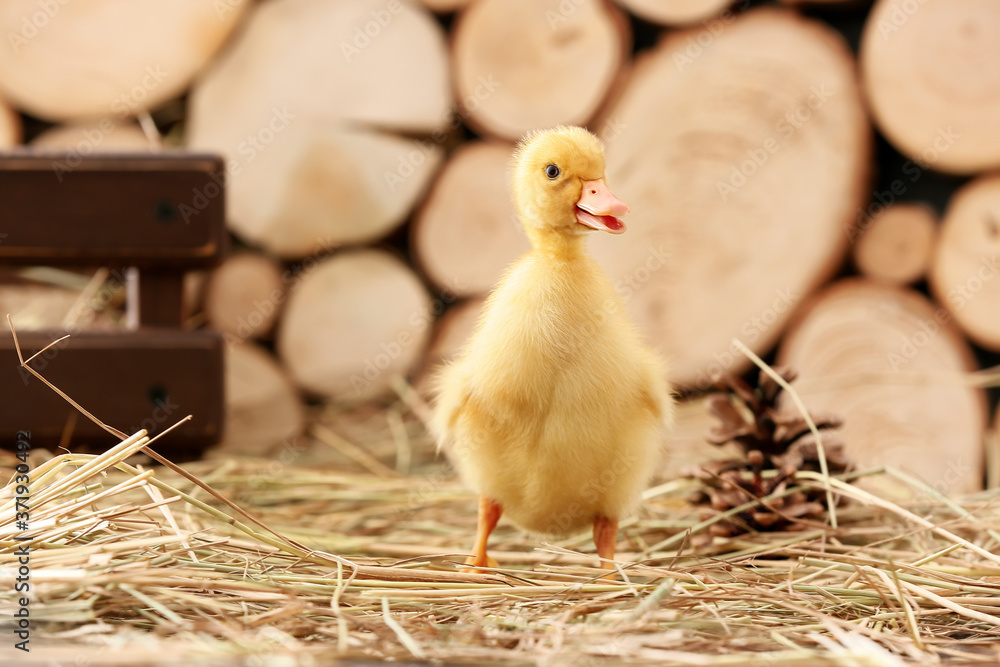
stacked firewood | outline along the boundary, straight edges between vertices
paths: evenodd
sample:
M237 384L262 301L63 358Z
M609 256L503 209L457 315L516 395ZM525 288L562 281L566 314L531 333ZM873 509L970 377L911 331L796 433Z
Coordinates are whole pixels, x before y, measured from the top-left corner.
M232 415L254 418L233 436L258 451L304 428L303 401L366 402L390 395L397 376L421 387L429 369L461 346L489 289L527 245L510 204L506 169L515 140L531 129L566 123L587 125L605 140L609 184L631 208L627 235L592 239L591 245L640 328L672 362L671 381L683 388L709 387L720 374L749 368L734 339L799 371L798 390L811 409L841 415L847 452L860 463L900 465L935 483L948 471L948 490L973 489L982 482L985 392L964 377L978 366L974 355L1000 349L1000 175L1000 78L988 76L1000 58L1000 3L787 0L781 8L727 0L359 0L247 0L66 3L7 0L0 9L0 28L10 44L0 51L0 144L73 150L82 159L95 150L153 150L176 146L223 153L230 227L239 251L204 280L192 283L192 324L216 327L228 337ZM864 28L857 54L824 17L863 16ZM939 174L969 177L944 204L925 184L947 182ZM876 165L875 130L890 143Z

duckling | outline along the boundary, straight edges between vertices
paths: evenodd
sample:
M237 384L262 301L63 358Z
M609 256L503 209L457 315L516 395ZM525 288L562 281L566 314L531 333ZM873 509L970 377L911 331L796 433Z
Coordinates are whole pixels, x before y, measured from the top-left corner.
M634 510L656 464L662 431L672 419L673 403L659 358L643 345L637 332L622 312L623 306L610 280L585 249L585 236L594 230L619 235L626 230L621 217L630 210L606 186L603 148L598 138L583 128L563 126L527 135L514 152L512 176L516 211L533 248L511 266L489 296L475 332L455 361L441 369L437 377L433 429L463 481L480 494L477 538L467 565L477 568L496 565L487 553L487 542L502 514L530 533L559 537L591 525L602 567L613 570L619 520Z

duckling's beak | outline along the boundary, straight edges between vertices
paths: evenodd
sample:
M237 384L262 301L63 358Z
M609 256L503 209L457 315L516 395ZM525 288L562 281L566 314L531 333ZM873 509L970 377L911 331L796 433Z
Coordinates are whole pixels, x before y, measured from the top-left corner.
M582 193L577 203L576 218L579 223L595 230L603 231L614 234L619 234L625 232L625 223L619 218L629 212L629 207L613 195L608 188L603 179L582 181Z

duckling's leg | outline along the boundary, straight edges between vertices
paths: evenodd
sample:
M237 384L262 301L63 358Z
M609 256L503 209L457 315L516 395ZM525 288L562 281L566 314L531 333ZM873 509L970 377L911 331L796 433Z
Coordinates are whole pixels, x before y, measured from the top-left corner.
M497 567L498 563L487 555L487 545L489 537L496 526L502 514L502 506L485 496L481 496L479 502L477 535L473 555L466 560L466 564L476 567ZM472 567L464 571L475 571Z
M615 570L614 558L618 534L618 520L601 516L595 517L593 531L595 544L597 549L598 555L602 560L601 564L604 569ZM606 579L615 579L614 574L603 577Z

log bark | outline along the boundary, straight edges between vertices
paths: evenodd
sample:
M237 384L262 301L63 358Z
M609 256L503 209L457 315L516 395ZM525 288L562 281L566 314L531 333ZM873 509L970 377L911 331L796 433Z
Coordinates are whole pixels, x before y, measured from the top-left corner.
M49 3L49 10L34 0L8 0L0 5L0 32L10 46L0 50L0 89L15 106L41 118L54 121L95 118L120 119L157 106L183 92L238 25L249 0L224 0L214 3L197 0L157 0L139 3L124 0L76 3L67 2Z
M269 336L278 318L286 297L283 269L279 263L260 253L247 251L233 254L211 272L205 289L203 311L207 322L214 328L230 337L235 337L242 340L265 338Z
M52 127L35 137L30 144L35 149L72 150L84 156L95 151L133 151L154 150L159 147L151 143L137 123L130 121L115 123L108 119L97 121L88 121Z
M279 0L256 5L240 35L193 88L190 104L188 146L221 152L227 156L231 229L244 239L282 257L297 259L335 245L370 242L382 237L403 221L428 183L440 159L450 104L447 56L441 28L429 13L406 2L387 4L379 0L328 3L324 0ZM434 142L398 137L395 132L434 134Z
M861 274L872 279L890 284L903 285L915 282L924 277L930 264L937 234L937 225L935 213L927 206L906 203L889 206L864 229L859 229L853 249L854 263Z
M488 142L469 142L460 147L441 171L428 197L411 226L411 243L420 266L434 284L454 295L465 296L485 293L495 285L507 267L530 248L513 206L508 175L512 147L507 144Z
M215 455L265 456L281 443L298 437L303 433L305 425L305 411L304 404L295 387L285 372L269 352L256 344L248 342L226 345L225 358L226 423L224 439L211 453Z
M830 276L842 263L856 210L866 197L870 134L854 76L852 56L842 38L823 25L786 11L759 9L741 15L718 32L709 48L692 52L699 29L670 33L659 46L639 59L627 88L608 112L605 138L608 186L631 207L624 235L592 237L591 248L617 286L632 318L671 362L671 379L679 385L708 385L716 372L745 369L749 363L730 342L737 336L759 354L773 346L796 304Z
M943 308L937 307L916 291L851 278L833 285L810 302L788 329L779 350L778 361L799 371L799 378L794 384L807 408L820 414L835 413L846 421L840 432L851 457L863 467L890 466L912 473L944 493L963 493L981 488L986 407L983 392L964 383L962 376L976 367L972 353Z
M720 14L730 6L734 4L734 0L617 0L621 5L641 18L661 25L676 26L707 20ZM744 1L740 4L745 7L750 3Z
M977 343L992 350L1000 350L1000 219L1000 173L976 179L962 188L952 197L944 217L930 272L930 285L936 297L950 312L959 326Z
M20 118L16 112L12 109L2 100L0 100L0 148L10 147L19 144L22 139L22 128Z
M974 173L1000 166L1000 80L995 65L1000 61L1000 4L987 0L955 0L951 2L911 2L907 0L878 0L867 18L861 42L860 61L865 90L875 121L888 140L903 153L921 165L949 173Z
M584 125L593 117L607 96L626 58L630 40L627 22L620 12L605 0L575 0L571 3L558 0L477 0L459 15L453 35L453 57L456 94L466 122L481 133L510 140L520 139L527 131L563 124Z
M388 394L393 376L410 374L423 354L434 316L429 295L414 273L395 256L376 250L361 250L335 256L310 268L304 268L296 288L290 295L277 333L277 351L297 384L310 392L342 401L351 402Z

